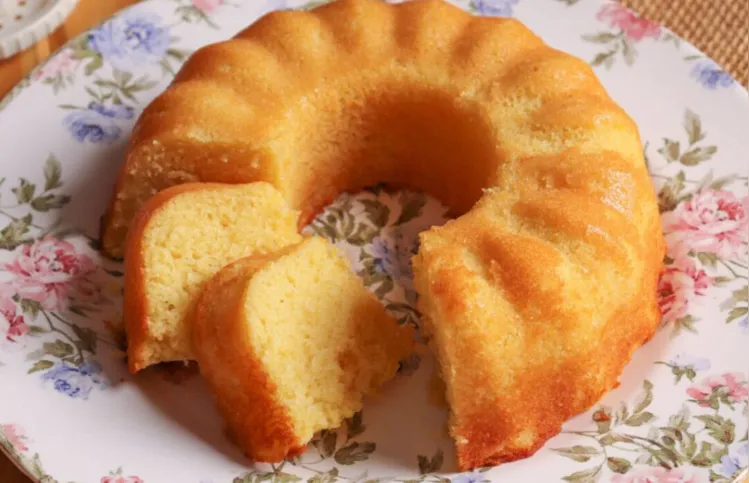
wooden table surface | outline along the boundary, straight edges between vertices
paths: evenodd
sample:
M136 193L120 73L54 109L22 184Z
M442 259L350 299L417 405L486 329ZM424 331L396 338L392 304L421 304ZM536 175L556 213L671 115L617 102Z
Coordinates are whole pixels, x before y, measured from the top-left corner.
M76 9L66 22L46 39L33 47L9 59L0 60L0 99L24 76L35 66L68 41L84 30L112 15L115 12L139 0L81 0ZM10 461L0 454L0 483L29 483L28 479L16 469ZM708 0L699 0L704 2L707 8L720 8L720 2L712 2ZM637 0L626 0L625 3L637 7ZM668 26L668 19L663 22Z

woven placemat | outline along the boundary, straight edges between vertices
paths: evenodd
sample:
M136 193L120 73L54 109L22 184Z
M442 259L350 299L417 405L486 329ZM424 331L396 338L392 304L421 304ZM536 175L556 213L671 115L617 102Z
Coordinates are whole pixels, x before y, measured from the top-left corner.
M745 87L749 82L749 0L621 0L623 4L631 8L643 17L657 22L667 27L694 45L718 63Z

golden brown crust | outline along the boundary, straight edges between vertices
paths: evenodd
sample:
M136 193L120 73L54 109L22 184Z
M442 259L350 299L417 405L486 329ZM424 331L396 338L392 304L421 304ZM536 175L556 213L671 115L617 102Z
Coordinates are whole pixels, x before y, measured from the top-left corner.
M558 433L566 420L590 407L605 393L618 384L618 377L634 351L652 335L658 324L659 316L656 305L651 302L644 310L638 306L639 300L632 300L600 330L600 343L585 342L591 349L570 348L573 357L562 357L558 360L540 357L532 344L523 349L521 359L486 352L486 348L502 339L482 333L459 342L460 333L451 332L453 341L438 340L434 342L447 346L452 353L440 359L451 359L451 368L457 368L456 396L451 400L451 433L456 437L459 466L461 470L507 462L532 455L550 438ZM480 300L484 297L471 286L476 278L472 274L456 272L457 268L446 268L450 273L432 275L441 282L434 287L430 296L440 298L443 304L443 321L452 317L464 334L472 330L470 323L471 307L465 301ZM508 373L517 375L510 384L499 388L492 379ZM645 293L654 293L656 276L650 272L644 281ZM531 431L525 444L506 444L510 440L526 431ZM550 332L544 336L564 346L566 340ZM461 262L457 261L453 267L459 266ZM536 363L523 364L529 360Z
M462 470L529 457L560 430L566 419L586 410L617 384L619 376L635 350L652 336L659 322L656 288L665 249L653 190L645 182L644 165L629 163L611 152L603 157L572 152L562 157L525 160L521 179L506 179L517 193L490 193L466 216L423 234L421 247L414 265L421 312L426 314L434 348L445 376L451 410L451 432L456 439L459 465Z
M305 451L305 445L296 438L287 410L276 401L276 389L253 350L247 332L246 315L244 309L244 296L250 274L277 254L242 259L227 266L206 283L196 304L191 321L193 346L202 373L216 398L220 411L229 423L233 435L248 457L258 462L277 462Z
M342 191L354 191L382 181L427 191L441 198L459 214L468 210L491 183L497 160L494 134L477 107L486 101L477 80L488 90L494 78L523 57L523 53L543 46L542 41L514 19L476 18L440 0L420 0L392 6L375 0L341 0L308 12L271 12L239 34L234 40L204 47L187 60L171 87L146 108L134 128L126 158L114 188L114 195L103 220L102 243L104 252L113 257L122 256L122 244L131 218L143 202L165 187L187 182L247 183L266 180L282 191L293 208L301 209L306 220ZM404 152L382 156L374 150L341 154L350 161L349 168L317 166L299 167L310 179L294 181L284 163L323 147L300 145L295 133L307 139L307 132L342 112L368 118L366 129L389 129L388 142ZM312 101L321 83L333 91L342 83L360 84L361 96L371 96L373 105L382 103L379 113L364 112L357 101L347 109L334 94L324 94L319 119L308 118L303 104L293 101L301 97ZM451 123L405 136L404 128L454 116L460 117ZM454 163L417 163L419 151L426 159L453 151ZM381 158L372 168L356 168L362 160ZM357 123L356 118L335 124L351 130ZM427 139L419 149L409 149L412 140ZM455 102L455 96L477 96L464 104ZM461 179L462 191L444 180ZM339 81L330 78L331 72L348 73ZM295 121L296 130L287 129L291 117L305 117ZM359 16L368 18L366 24L348 20ZM475 44L471 43L474 31L482 34ZM492 38L500 38L503 48L498 50ZM453 45L456 55L444 54ZM462 163L467 158L476 159L476 163Z

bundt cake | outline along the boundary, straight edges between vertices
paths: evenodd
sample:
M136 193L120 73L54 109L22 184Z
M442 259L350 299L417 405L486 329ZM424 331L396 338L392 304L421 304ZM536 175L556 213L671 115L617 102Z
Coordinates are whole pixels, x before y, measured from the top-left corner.
M275 462L301 452L316 431L337 427L361 408L363 396L376 390L396 374L398 363L413 350L413 331L410 326L400 327L394 318L386 314L384 307L363 285L333 245L321 238L314 237L272 254L244 258L224 268L205 285L197 302L192 320L192 340L201 372L206 378L233 435L247 455L256 461Z
M383 182L434 194L462 217L445 227L426 231L415 267L422 308L445 377L451 409L451 426L463 470L531 455L569 417L589 407L596 398L611 388L635 347L651 336L658 322L655 285L665 251L655 196L648 178L636 124L610 99L587 63L549 47L517 20L472 16L441 0L415 0L395 5L373 0L340 0L307 12L272 12L229 41L205 47L190 57L168 90L149 106L139 119L103 227L103 248L111 256L122 256L125 234L138 208L152 195L170 186L188 181L238 183L262 180L273 184L292 207L301 211L301 224L340 193Z
M296 229L298 212L289 208L281 194L269 184L260 182L242 185L200 184L185 184L162 191L142 206L134 221L127 240L124 282L124 318L128 343L128 364L132 373L158 362L193 359L187 320L199 290L204 282L229 263L246 256L271 252L302 240Z

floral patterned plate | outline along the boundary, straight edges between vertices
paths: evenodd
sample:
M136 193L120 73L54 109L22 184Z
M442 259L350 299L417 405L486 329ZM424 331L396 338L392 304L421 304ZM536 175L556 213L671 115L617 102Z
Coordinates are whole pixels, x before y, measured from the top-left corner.
M194 367L166 366L132 377L125 370L121 321L122 266L99 256L95 237L130 130L141 109L165 87L186 56L202 45L227 38L270 9L311 7L302 1L151 0L138 4L75 40L20 84L0 105L0 304L0 447L37 482L155 483L160 482L208 483L376 481L427 482L527 481L693 483L734 481L748 465L747 410L749 355L748 282L749 200L747 190L748 94L714 63L670 33L615 4L591 0L453 0L475 14L517 16L553 45L590 61L613 96L639 123L670 249L660 288L663 327L626 368L620 385L591 410L569 421L562 432L531 458L492 469L456 474L452 443L445 433L446 409L431 397L433 362L428 355L410 358L394 383L339 430L322 432L303 456L277 465L251 465L224 435L222 423ZM343 195L306 229L331 239L346 253L366 283L399 319L418 324L409 264L418 231L445 220L443 206L421 194L406 192L391 194L375 189L353 196Z

